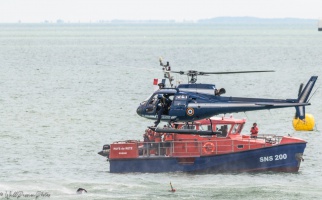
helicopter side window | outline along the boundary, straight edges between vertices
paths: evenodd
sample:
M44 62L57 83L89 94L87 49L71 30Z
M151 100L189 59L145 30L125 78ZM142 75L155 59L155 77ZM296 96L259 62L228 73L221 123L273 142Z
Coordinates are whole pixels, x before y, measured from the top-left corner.
M186 105L186 101L174 101L174 106L185 106Z
M187 101L187 95L178 95L174 97L173 105L176 106L185 106Z
M175 95L175 100L186 100L187 99L187 95L177 95L176 97Z

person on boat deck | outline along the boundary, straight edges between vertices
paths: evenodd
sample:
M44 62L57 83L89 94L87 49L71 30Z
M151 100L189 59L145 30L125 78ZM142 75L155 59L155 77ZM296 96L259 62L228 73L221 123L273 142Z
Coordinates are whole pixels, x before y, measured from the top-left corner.
M164 138L164 147L166 150L166 155L168 156L170 153L171 143L174 139L174 135L171 133L165 133Z
M143 150L143 156L148 155L149 155L149 148L150 150L149 146L149 142L150 142L148 134L148 130L145 130L145 133L143 135L144 146L142 147L144 147Z
M253 123L253 126L250 131L251 133L251 138L257 138L257 135L259 130L257 126L257 123Z
M161 152L161 140L162 134L157 132L154 132L155 144L156 155L160 155L159 149Z
M157 121L154 122L154 127L157 127L161 120L161 118L162 114L163 114L167 115L169 111L170 106L172 101L169 99L169 95L165 94L162 96L160 93L158 96L159 103L158 101L158 110L157 108L158 112L157 111L158 115Z
M150 129L148 129L148 133L149 143L149 147L151 151L154 147L155 138L154 137L154 131L153 131Z
M164 144L166 133L160 133L160 155L165 155L166 152L165 143ZM163 129L168 129L168 126L166 125L164 125Z

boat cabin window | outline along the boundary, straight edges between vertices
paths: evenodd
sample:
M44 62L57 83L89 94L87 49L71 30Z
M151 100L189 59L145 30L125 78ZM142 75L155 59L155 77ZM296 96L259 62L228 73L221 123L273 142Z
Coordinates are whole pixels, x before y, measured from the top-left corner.
M231 124L219 124L217 125L216 126L216 131L222 132L220 133L222 134L217 134L217 137L226 137L231 127Z
M238 132L241 133L244 126L244 124L241 124L239 127Z
M199 126L200 130L205 130L203 131L207 130L205 131L211 131L211 126L209 125L201 125Z
M239 128L240 124L235 124L232 129L231 134L234 134L239 133Z

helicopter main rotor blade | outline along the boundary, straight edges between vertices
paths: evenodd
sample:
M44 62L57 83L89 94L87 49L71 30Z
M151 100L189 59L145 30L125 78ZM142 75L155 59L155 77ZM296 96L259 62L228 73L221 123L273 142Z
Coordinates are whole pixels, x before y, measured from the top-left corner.
M181 75L183 75L187 73L188 72L180 71L170 71L173 73L177 73Z
M273 70L265 70L255 71L257 70L253 71L239 71L223 72L201 72L193 70L189 70L187 71L171 71L171 72L180 74L181 75L198 75L215 74L229 74L246 73L253 73L270 72L276 72Z
M258 71L239 71L223 72L199 72L198 75L213 74L230 74L245 73L254 73L269 72L276 72L273 70L262 70Z

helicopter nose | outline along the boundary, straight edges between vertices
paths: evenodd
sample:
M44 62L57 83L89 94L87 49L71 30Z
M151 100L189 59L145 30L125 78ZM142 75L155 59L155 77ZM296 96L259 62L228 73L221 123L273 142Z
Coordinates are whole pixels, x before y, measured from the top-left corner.
M142 114L142 107L140 105L137 109L137 114L141 116Z

